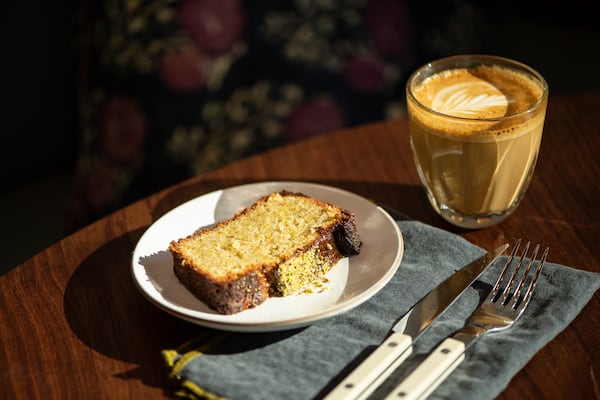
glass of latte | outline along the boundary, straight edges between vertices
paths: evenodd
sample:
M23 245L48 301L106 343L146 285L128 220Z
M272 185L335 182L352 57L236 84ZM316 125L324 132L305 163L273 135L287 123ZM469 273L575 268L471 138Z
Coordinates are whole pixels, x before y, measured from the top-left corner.
M426 64L413 73L407 83L407 103L411 144L419 175L426 189L429 200L436 211L449 222L463 228L481 228L501 222L515 210L522 198L533 175L541 140L548 98L548 85L542 76L530 67L515 61L499 57L483 55L461 55L442 59Z

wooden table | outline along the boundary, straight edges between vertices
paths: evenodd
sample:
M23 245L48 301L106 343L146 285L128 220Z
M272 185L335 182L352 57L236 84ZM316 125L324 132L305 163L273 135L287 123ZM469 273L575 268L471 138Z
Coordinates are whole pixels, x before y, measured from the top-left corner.
M341 187L390 206L414 218L451 231L486 249L521 236L551 247L550 261L599 272L600 176L600 92L551 97L539 161L532 183L521 205L511 217L499 225L476 231L461 230L446 223L431 210L420 185L410 152L406 120L398 120L373 124L298 143L238 162L164 190L117 212L60 241L0 278L0 399L169 398L170 394L160 358L160 349L175 347L195 335L201 328L173 317L151 305L137 290L130 274L132 250L145 229L159 217L182 202L213 190L248 182L274 180L303 180ZM545 398L600 398L600 296L596 294L575 321L543 349L519 372L501 395L500 399Z

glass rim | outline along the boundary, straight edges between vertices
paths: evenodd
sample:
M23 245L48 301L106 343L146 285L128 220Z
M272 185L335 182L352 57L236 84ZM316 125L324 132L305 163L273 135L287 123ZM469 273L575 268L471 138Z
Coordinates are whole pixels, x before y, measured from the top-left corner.
M549 87L547 82L543 76L535 69L521 62L512 59L499 56L483 54L466 54L462 55L456 55L442 58L431 61L422 65L413 72L409 77L406 84L406 92L408 97L420 108L425 111L438 116L464 122L498 122L532 113L545 103L549 93ZM539 99L527 109L520 112L499 117L476 118L455 116L443 113L432 109L421 103L414 95L412 89L412 82L425 71L433 68L437 65L449 62L453 60L474 60L471 66L491 64L495 62L505 67L513 68L521 73L525 72L534 77L541 83L543 92ZM454 66L446 68L446 70L461 68L458 64ZM437 73L443 71L440 69ZM491 62L485 63L486 60Z

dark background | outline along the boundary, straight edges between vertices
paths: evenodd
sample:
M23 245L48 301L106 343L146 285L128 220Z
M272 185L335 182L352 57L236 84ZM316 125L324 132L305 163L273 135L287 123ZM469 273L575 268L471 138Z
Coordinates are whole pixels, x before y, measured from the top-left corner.
M2 142L0 153L0 210L1 216L0 240L3 250L0 275L63 237L63 213L67 204L76 157L77 142L76 113L77 49L76 23L79 17L73 1L52 2L33 0L5 4L0 15L0 35L2 54L1 71L4 100L0 106L3 124ZM487 20L483 23L480 52L512 58L530 65L545 76L553 94L600 89L598 50L600 46L600 25L597 1L588 0L558 1L530 1L481 2Z

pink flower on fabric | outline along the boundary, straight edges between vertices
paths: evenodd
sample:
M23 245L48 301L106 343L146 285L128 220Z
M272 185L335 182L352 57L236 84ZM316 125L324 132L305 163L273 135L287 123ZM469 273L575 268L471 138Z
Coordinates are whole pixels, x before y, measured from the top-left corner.
M346 80L351 88L360 93L370 94L375 92L383 86L384 76L384 64L382 60L371 57L356 57L346 62L344 73Z
M183 0L178 9L178 19L181 26L188 31L198 46L203 50L209 53L220 54L228 51L232 46L240 37L245 25L245 16L240 9L240 5L238 0Z
M103 164L89 174L85 183L85 197L88 205L94 213L100 212L106 208L114 199L116 186L115 182L116 178L116 172L110 166Z
M287 123L287 129L289 138L293 141L309 138L340 129L345 125L345 119L341 107L332 99L325 96L314 98L299 106L289 117Z
M382 55L388 58L405 57L409 54L410 50L411 27L409 13L403 1L393 0L370 0L366 7L364 17L365 24L371 38Z
M147 126L143 111L135 100L127 96L119 95L115 95L108 99L100 111L98 125L99 133L99 141L105 153L110 160L120 163L126 163L134 159L141 151L146 135Z
M194 45L189 45L181 48L168 50L161 58L158 63L158 71L163 84L167 87L178 92L190 92L198 90L204 87L207 74L207 63L203 54Z

